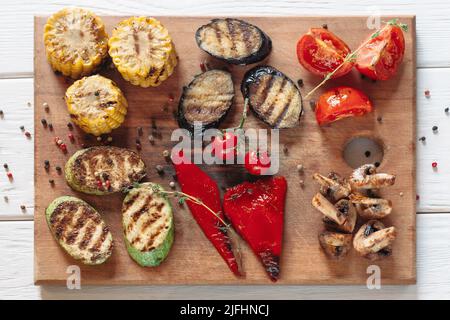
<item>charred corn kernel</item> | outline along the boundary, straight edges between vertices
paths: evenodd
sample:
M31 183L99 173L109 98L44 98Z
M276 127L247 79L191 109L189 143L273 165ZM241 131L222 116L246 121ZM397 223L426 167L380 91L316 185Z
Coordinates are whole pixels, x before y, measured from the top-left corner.
M48 19L44 29L44 41L48 60L53 69L60 72L66 76L77 79L90 74L98 68L108 53L108 37L103 22L93 13L84 9L78 8L66 8L54 14Z
M89 77L85 77L77 81L68 88L65 95L66 103L73 122L86 132L97 136L111 132L111 130L119 127L124 121L128 106L127 101L121 90L117 87L113 81L99 75L94 75Z
M177 57L173 43L168 31L158 20L148 17L133 17L120 22L115 28L109 41L109 53L116 67L122 75L124 79L132 83L143 87L158 86L172 74L177 62Z

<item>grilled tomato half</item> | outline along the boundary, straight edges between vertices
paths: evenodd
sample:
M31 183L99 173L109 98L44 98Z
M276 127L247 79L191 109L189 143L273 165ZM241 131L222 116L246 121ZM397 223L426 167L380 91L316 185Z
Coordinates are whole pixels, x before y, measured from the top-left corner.
M336 78L344 75L351 71L353 64L352 62L343 62L347 55L352 52L346 43L331 32L323 28L311 28L308 32L300 38L297 44L297 56L300 63L303 67L312 73L320 76L324 76L336 69L339 65L343 64L343 66L331 77Z
M373 107L371 102L367 96L360 90L350 87L341 86L332 89L321 95L317 102L315 111L316 115L316 119L319 125L330 123L343 118L355 116L361 116L372 111Z
M399 66L402 62L405 50L405 40L401 27L394 25L386 25L379 33L377 36L369 40L358 52L356 60L356 67L360 73L372 79L379 80L387 80L395 75Z

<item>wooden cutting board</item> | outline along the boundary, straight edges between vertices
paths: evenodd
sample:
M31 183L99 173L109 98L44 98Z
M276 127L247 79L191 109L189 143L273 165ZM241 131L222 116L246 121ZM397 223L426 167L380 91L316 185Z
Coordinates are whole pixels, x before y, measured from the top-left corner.
M415 282L415 174L416 82L415 17L403 15L400 20L410 26L406 35L406 51L404 61L397 75L389 81L374 83L361 77L356 70L341 78L331 81L316 93L314 99L327 88L339 85L349 85L362 89L372 99L375 109L373 113L361 118L346 119L323 128L318 127L308 101L304 101L304 113L299 128L280 131L280 143L288 147L288 153L281 153L279 174L287 177L288 183L283 249L281 260L281 278L276 284L366 284L368 266L375 264L381 268L382 284L406 284ZM54 198L64 195L74 195L85 200L96 208L110 225L115 241L115 248L112 256L106 264L99 266L81 266L81 284L271 284L259 262L245 244L243 249L245 278L236 278L203 234L188 210L174 203L176 232L174 245L166 261L158 268L141 268L128 256L122 240L120 208L123 198L121 194L99 197L73 192L54 168L64 166L66 159L83 145L102 145L76 128L72 132L75 136L76 143L69 142L67 124L70 120L63 98L66 89L73 81L54 73L46 60L42 37L46 17L35 17L35 280L36 284L65 283L67 266L79 264L63 252L52 237L45 220L45 208ZM384 148L384 157L379 171L397 174L396 185L383 191L383 195L393 201L394 211L384 222L398 228L398 237L393 247L393 256L383 261L369 262L352 251L346 259L338 262L327 259L319 247L317 236L323 228L320 215L311 205L311 199L318 189L311 177L316 171L325 174L332 170L348 176L352 170L343 159L343 148L347 141L356 136L366 136L378 140ZM182 90L200 70L200 63L206 59L211 66L223 66L199 49L193 39L196 29L210 20L206 17L158 17L172 35L179 57L179 63L174 74L159 87L147 89L133 86L122 79L116 70L107 67L101 73L113 79L124 92L129 102L129 110L125 123L112 133L113 145L136 150L137 127L143 127L142 148L140 152L148 167L148 179L167 187L175 170L163 159L162 152L175 144L169 140L172 130L178 127L173 115ZM321 80L306 72L297 61L295 50L297 39L310 28L327 24L329 29L344 39L353 50L372 32L366 28L366 17L249 17L245 19L263 29L273 40L273 51L265 62L284 72L295 81L300 78L305 82L301 90L304 95ZM247 177L244 169L238 165L203 167L216 180L222 189L243 182ZM236 126L240 118L243 100L239 88L243 74L249 67L229 66L235 82L237 100L222 128ZM146 138L151 132L153 118L161 135L152 146ZM65 156L53 143L55 135L67 142L69 152ZM251 114L245 128L267 128ZM123 17L103 17L109 32ZM54 130L44 129L40 122L43 117L53 124ZM159 164L164 166L166 174L161 178L154 168ZM296 172L296 164L303 164L305 168L303 176ZM43 168L46 158L52 165L48 172ZM48 102L51 111L45 112L43 102ZM173 95L176 101L168 103L168 95ZM52 188L49 179L56 180ZM304 187L300 187L300 180L304 180ZM383 17L384 22L391 17Z

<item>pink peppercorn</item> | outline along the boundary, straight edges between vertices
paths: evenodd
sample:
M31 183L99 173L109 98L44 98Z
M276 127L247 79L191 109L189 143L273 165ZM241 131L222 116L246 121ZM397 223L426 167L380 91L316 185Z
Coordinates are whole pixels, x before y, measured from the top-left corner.
M437 162L433 162L432 165L433 168L437 168L438 164Z
M13 178L13 174L11 172L7 172L7 176L10 180L11 179Z

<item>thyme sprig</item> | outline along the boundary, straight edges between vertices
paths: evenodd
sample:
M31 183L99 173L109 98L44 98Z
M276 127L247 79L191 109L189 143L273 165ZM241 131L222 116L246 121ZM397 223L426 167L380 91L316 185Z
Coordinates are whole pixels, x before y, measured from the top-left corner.
M355 50L347 55L341 64L337 67L331 72L326 75L322 81L305 96L305 99L312 95L318 89L322 86L340 69L341 69L344 64L348 62L354 62L356 59L357 53L369 42L373 39L379 36L382 31L384 31L387 26L396 26L400 27L403 31L408 32L408 25L403 23L398 22L397 18L387 21L383 27L375 32Z
M187 201L191 201L191 202L201 206L203 207L213 214L228 230L232 230L231 225L227 223L220 217L218 213L217 213L205 204L202 200L181 191L167 191L162 189L159 185L153 184L152 185L152 191L157 194L167 199L167 198L171 196L177 198L178 198L178 202L179 204L183 204Z

